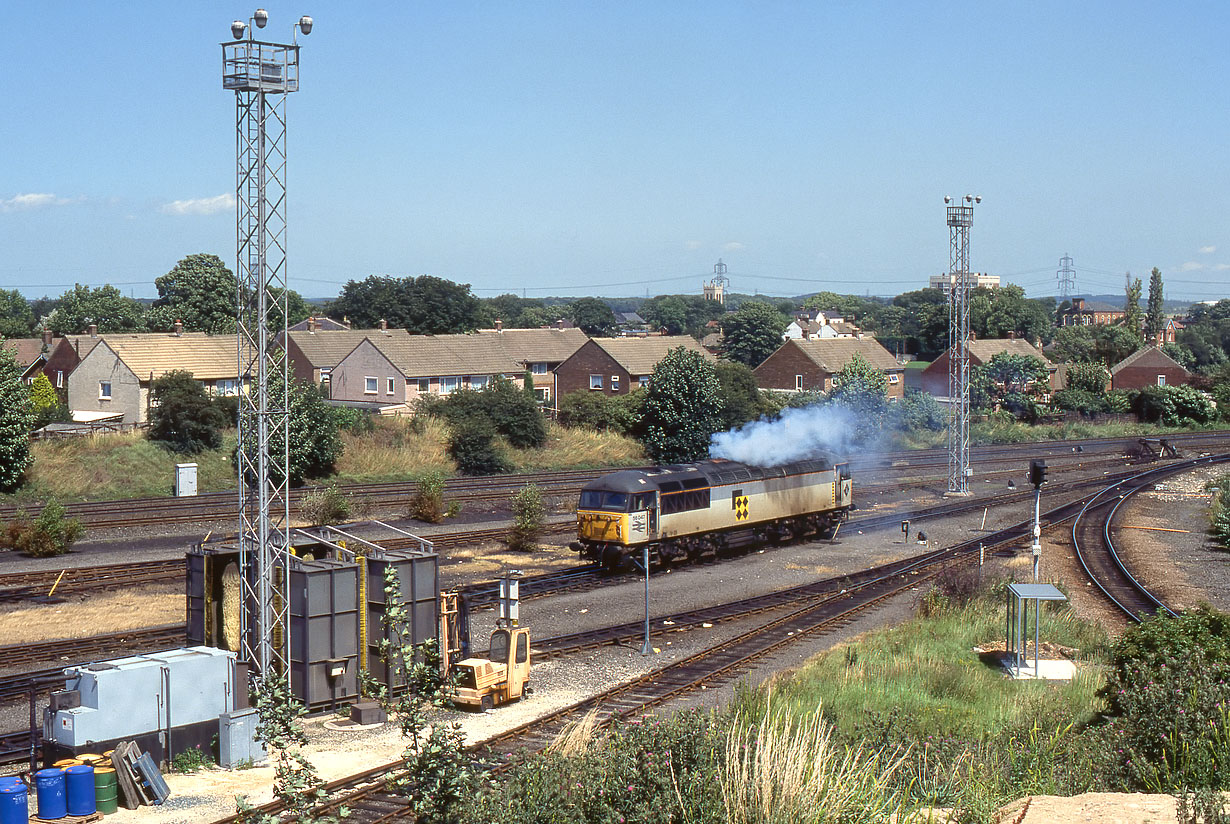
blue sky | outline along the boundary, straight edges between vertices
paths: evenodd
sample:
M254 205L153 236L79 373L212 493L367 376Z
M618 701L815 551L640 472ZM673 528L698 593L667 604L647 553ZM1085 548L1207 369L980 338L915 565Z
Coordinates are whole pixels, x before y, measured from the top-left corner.
M1229 58L1224 43L1230 5L1222 3L674 2L337 3L269 2L268 39L286 39L299 14L312 14L317 27L302 43L302 90L290 98L290 278L305 296L332 296L346 280L373 274L431 274L471 284L477 294L637 295L696 291L721 257L736 291L786 295L818 290L889 295L920 287L949 262L942 196L980 193L971 243L973 268L998 274L1038 295L1053 293L1059 256L1073 255L1079 292L1121 292L1125 269L1146 280L1153 265L1163 269L1168 297L1223 298L1230 278ZM220 41L256 7L215 3L10 2L0 40L5 57L4 112L0 129L0 287L56 296L74 282L117 285L137 297L155 295L153 281L184 255L207 250L234 264L234 95L221 89Z

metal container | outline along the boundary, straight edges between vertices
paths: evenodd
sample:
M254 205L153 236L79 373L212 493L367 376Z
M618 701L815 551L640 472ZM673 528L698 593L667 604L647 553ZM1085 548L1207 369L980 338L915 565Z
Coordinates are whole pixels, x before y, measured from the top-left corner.
M367 558L367 585L368 669L376 679L391 689L398 689L404 686L404 679L397 676L395 667L391 668L381 657L379 650L382 639L393 643L395 633L391 632L386 620L387 598L385 590L385 570L391 568L395 571L402 602L405 606L409 644L416 645L438 637L439 594L438 573L438 556L433 553L393 550L384 552L384 558ZM395 649L393 654L401 654L401 649Z
M96 767L94 774L95 795L97 811L106 815L115 813L118 809L118 782L115 769L111 767Z
M356 564L330 560L314 560L292 559L289 574L290 620L290 663L292 692L309 708L318 709L337 706L358 695L358 568Z

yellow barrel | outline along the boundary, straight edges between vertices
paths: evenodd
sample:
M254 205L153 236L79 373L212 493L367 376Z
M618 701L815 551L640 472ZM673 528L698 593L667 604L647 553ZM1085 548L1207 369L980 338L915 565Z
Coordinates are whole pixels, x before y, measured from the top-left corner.
M77 758L66 758L53 762L53 767L59 768L63 768L80 765L84 762Z
M115 769L110 767L96 767L94 773L96 803L97 811L105 815L117 812L118 806L118 785Z
M81 753L76 756L77 760L82 764L94 766L96 761L103 759L103 755L95 753Z

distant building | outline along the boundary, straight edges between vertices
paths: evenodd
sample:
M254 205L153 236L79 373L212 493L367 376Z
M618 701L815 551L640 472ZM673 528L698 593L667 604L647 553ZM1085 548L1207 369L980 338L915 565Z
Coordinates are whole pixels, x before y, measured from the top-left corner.
M332 373L342 359L357 347L365 339L406 338L410 335L405 329L397 328L391 329L382 320L380 328L372 329L329 328L314 323L315 319L309 318L304 329L290 329L288 336L286 348L292 374L297 381L323 385L327 392L331 386Z
M1117 323L1124 319L1126 313L1122 310L1098 310L1088 307L1084 298L1073 298L1070 307L1060 310L1057 315L1057 324L1062 327L1087 326L1102 326Z
M1000 277L983 273L970 273L971 284L973 288L998 288L1001 283ZM955 281L955 276L951 272L931 276L929 282L930 288L940 288L946 295L950 290L952 285Z
M818 310L805 310L795 314L795 318L788 324L783 334L783 340L789 339L804 340L815 338L835 339L840 338L857 338L862 336L861 329L851 321L837 315L828 315Z
M1061 378L1057 366L1048 359L1042 351L1026 340L1012 337L1001 339L977 339L969 341L970 368L986 364L997 355L1008 354L1034 357L1047 366L1049 389L1053 391L1063 388L1058 382ZM945 351L921 372L921 389L937 397L945 398L949 395L948 378L950 366L950 353Z
M705 282L703 285L703 291L704 299L715 301L724 306L724 285L721 283Z
M889 351L872 338L854 339L850 338L836 339L811 338L787 341L753 370L760 388L787 391L801 391L816 390L827 392L833 388L833 377L858 354L873 367L885 373L888 383L888 395L890 399L900 399L904 394L904 368Z
M653 335L645 337L602 338L590 339L555 370L555 398L576 391L599 392L610 395L623 395L635 388L645 387L654 368L671 350L681 347L698 352L707 360L716 361L715 357L689 335L674 336Z
M1157 345L1140 349L1111 368L1111 389L1141 389L1151 386L1185 385L1190 379L1190 373L1177 362L1167 355Z

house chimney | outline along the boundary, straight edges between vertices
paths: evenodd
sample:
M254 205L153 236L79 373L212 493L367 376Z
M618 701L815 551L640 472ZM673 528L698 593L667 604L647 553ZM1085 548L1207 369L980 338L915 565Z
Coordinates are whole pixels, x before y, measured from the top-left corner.
M1007 339L1012 340L1016 338L1016 332L1014 331L1009 331L1007 334Z
M379 327L381 331L387 334L388 327L388 323L386 319L381 319L379 322Z
M669 334L668 330L665 326L659 328L659 336L668 336Z
M344 316L341 322L344 327L348 330L351 328L351 324L350 320L348 316Z
M968 341L972 341L976 340L976 334L974 331L970 331L968 337Z
M496 319L494 323L495 330L498 332L502 332L502 320Z
M563 329L564 327L564 319L560 319L556 321L556 328Z
M311 334L315 333L318 327L317 319L313 316L309 316L307 319L307 331Z
M174 332L175 336L182 336L183 332L183 324L182 320L178 319L174 323Z
M96 324L91 323L87 327L87 332L91 338L97 337L97 333L98 329Z
M42 332L42 337L44 346L50 347L53 341L53 331L49 328L44 328Z

